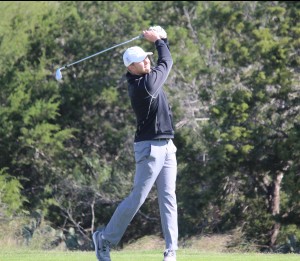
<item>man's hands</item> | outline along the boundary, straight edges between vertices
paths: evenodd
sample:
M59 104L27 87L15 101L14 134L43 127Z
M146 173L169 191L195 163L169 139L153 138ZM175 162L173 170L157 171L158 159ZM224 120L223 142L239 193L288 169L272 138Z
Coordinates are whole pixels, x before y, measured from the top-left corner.
M167 34L165 30L160 26L153 26L151 27L147 30L152 30L157 32L160 38L163 39L167 38Z
M156 40L161 39L159 35L156 31L152 30L145 30L147 31L143 31L143 37L147 40L154 43Z
M149 30L143 31L143 37L147 40L151 42L154 42L159 39L165 39L167 38L167 34L163 28L159 26L153 26L148 29Z

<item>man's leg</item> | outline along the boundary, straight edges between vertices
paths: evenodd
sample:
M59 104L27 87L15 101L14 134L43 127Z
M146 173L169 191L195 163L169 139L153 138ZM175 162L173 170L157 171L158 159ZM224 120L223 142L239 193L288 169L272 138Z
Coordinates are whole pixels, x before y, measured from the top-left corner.
M178 227L177 208L176 193L175 195L176 185L177 168L176 153L176 148L171 139L168 144L168 150L164 165L157 179L156 183L158 194L158 199L159 203L161 220L163 232L165 239L166 245L166 249L174 250L178 250Z
M166 148L167 144L164 144L157 146L157 142L147 141L143 141L134 144L136 166L136 170L133 189L128 197L123 200L117 208L103 232L103 237L115 246L120 240L129 224L145 200L154 184L158 174L160 172L164 162Z

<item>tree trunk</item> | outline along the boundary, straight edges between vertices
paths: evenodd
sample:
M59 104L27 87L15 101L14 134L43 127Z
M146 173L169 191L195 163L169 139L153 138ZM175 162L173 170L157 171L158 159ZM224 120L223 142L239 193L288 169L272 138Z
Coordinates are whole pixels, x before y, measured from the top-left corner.
M271 198L272 196L271 205L271 211L273 216L275 216L279 214L280 210L280 186L282 181L283 175L283 173L282 172L278 172L276 176L276 178L273 182L273 188ZM280 228L280 223L276 222L275 223L272 228L271 232L270 245L271 248L274 249L278 234L279 234Z

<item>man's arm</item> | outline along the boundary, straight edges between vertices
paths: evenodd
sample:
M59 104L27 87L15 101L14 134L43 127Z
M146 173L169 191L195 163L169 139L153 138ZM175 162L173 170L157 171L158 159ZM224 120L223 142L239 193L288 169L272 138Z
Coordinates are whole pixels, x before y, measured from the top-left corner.
M151 72L146 75L145 76L145 86L148 92L155 97L158 92L163 86L171 70L173 63L172 57L168 47L166 43L162 40L157 40L155 43L158 54L158 56L157 65L151 69Z

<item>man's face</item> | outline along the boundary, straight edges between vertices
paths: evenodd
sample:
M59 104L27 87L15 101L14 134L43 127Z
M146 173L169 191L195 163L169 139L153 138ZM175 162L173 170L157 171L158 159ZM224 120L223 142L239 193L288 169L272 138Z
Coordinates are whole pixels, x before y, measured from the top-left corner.
M149 73L151 70L151 64L150 60L147 55L147 57L141 62L137 62L133 63L132 64L128 66L129 71L133 74L137 75L141 75Z

